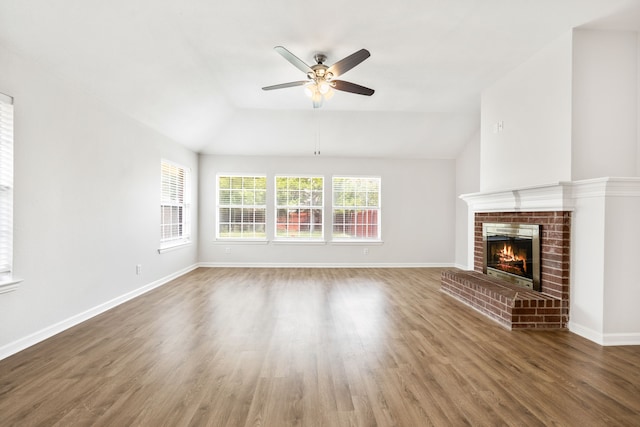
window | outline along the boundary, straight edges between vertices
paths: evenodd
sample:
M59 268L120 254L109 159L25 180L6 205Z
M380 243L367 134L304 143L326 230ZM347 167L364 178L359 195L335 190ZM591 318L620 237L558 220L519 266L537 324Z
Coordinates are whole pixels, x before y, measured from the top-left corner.
M332 236L334 240L380 240L380 197L381 179L376 177L333 177L333 232Z
M12 278L13 254L13 99L6 95L0 93L0 293L16 289L18 281Z
M182 166L163 160L161 162L161 201L160 205L161 219L160 224L161 248L173 247L190 242L191 233L190 226L190 170Z
M246 239L266 239L266 176L246 176L218 175L218 191L217 200L218 204L217 233L217 238Z
M308 240L323 239L323 177L275 176L276 190L276 238Z

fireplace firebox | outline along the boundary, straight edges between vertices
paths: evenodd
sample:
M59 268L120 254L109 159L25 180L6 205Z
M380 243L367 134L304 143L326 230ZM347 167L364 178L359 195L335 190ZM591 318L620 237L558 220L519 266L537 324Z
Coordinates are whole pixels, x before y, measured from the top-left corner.
M540 226L535 224L483 223L483 230L482 237L484 249L483 254L483 273L490 275L540 292Z

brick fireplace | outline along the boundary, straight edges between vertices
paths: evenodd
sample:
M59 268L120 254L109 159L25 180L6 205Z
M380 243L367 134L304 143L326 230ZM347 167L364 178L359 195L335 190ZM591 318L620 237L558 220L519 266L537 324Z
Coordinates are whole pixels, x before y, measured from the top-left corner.
M459 197L467 203L467 257L460 269L452 270L448 279L449 293L445 289L445 278L443 272L442 291L470 305L469 301L473 301L475 308L510 328L531 327L561 327L601 345L640 345L640 312L636 302L640 300L636 260L640 259L640 245L636 242L640 232L640 222L637 214L640 210L640 177L603 177L578 181L561 182L516 189L495 190L464 194ZM507 284L480 273L482 259L478 256L481 228L483 221L496 223L527 222L541 224L543 260L542 271L542 293ZM547 305L558 308L558 326L552 326L551 322L534 323L532 303L536 306L535 312L542 313L548 312ZM529 307L523 315L524 306Z
M541 279L540 283L541 293L563 300L564 315L568 315L569 297L570 257L570 244L571 212L565 211L557 211L553 212L499 212L475 213L474 230L474 271L483 272L483 257L482 224L486 222L495 223L512 223L537 224L541 225L540 247L541 261Z
M458 299L497 321L509 329L555 329L567 327L569 313L570 273L571 211L520 211L518 212L475 212L474 217L473 272L452 271L442 272L442 291ZM539 225L540 261L540 282L539 291L516 285L483 274L484 260L483 223L518 224L531 224Z

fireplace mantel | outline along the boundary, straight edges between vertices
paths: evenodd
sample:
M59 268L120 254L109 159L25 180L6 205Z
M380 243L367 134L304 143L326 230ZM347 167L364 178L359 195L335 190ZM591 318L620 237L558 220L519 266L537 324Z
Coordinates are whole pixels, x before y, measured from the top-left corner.
M471 210L475 212L486 212L509 211L513 212L524 211L553 211L572 210L573 206L571 198L572 188L572 184L568 182L560 182L558 183L524 188L487 192L464 194L459 197L466 202Z
M624 178L607 177L601 178L569 182L561 182L544 185L513 189L465 194L458 196L467 203L470 209L475 212L494 212L507 211L511 212L528 211L574 211L576 206L575 200L584 197L603 197L608 196L631 197L640 197L640 178Z

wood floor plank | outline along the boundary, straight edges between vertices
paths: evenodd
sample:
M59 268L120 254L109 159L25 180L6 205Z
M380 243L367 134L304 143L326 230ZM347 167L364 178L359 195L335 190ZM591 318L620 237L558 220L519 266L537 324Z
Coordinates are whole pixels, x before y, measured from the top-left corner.
M174 281L0 362L0 425L5 426L345 426L435 426L560 425L565 426L640 425L640 346L601 347L567 331L509 331L439 291L441 268L389 269L275 269L200 268Z

